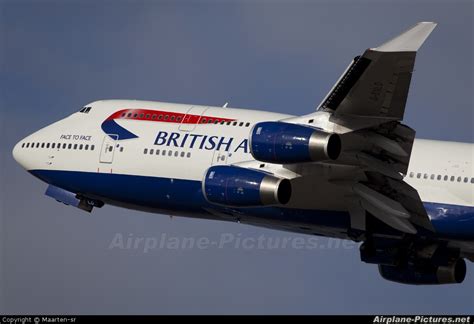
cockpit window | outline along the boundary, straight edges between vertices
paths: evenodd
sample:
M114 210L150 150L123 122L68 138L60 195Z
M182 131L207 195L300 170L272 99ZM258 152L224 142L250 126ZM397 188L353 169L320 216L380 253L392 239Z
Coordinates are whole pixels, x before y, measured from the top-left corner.
M90 111L92 107L84 107L78 112L83 113L89 113L89 111Z

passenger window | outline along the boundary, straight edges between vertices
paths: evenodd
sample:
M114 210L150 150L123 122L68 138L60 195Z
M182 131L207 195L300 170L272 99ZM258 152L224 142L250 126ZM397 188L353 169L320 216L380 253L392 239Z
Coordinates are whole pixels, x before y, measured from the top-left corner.
M177 157L178 157L179 153L178 151L175 151L174 156Z
M29 147L29 143L27 143L26 146L27 149Z
M150 114L147 114L146 117L146 119L150 119Z
M444 177L444 181L448 181L448 176L446 174Z
M50 143L46 143L46 148L50 148Z
M144 116L144 114L142 112L140 115L140 118L143 118Z
M245 124L242 122L241 122L239 123L239 127L241 127Z
M425 173L423 177L424 179L428 179L428 174Z
M172 121L176 120L175 119L175 117L173 114L170 119Z
M45 143L41 143L41 148L44 148L45 147Z
M57 143L53 143L52 142L51 147L53 150L55 148L55 144Z
M225 125L230 125L232 123L229 121L225 123L227 124Z
M473 179L472 177L470 182L473 184L474 184L474 177Z
M182 119L181 115L180 117L179 115L176 119L177 122L180 122Z
M152 117L153 120L157 118L157 115L155 114L153 114Z
M409 177L412 178L414 177L414 173L412 172L410 172Z
M245 127L249 127L250 125L251 124L247 122L245 125Z
M208 121L209 124L213 123L213 121L214 120L210 119Z
M121 115L122 118L126 116L125 115L127 114L123 113Z
M461 182L462 178L463 177L458 177L457 180L457 182Z
M225 123L225 121L223 120L219 123L222 125L226 124Z
M39 148L40 147L40 143L38 143L40 142L36 143L36 148Z
M235 126L237 125L237 122L235 120L232 125Z
M185 152L181 152L181 157L184 157L185 156Z
M79 150L82 150L83 148L83 144L80 144L79 146Z
M154 149L150 149L149 153L150 155L154 154Z
M431 174L430 179L433 180L435 179L435 175L433 174Z
M125 147L120 147L120 152L123 152L124 148Z
M464 183L468 183L469 180L468 177L465 177L464 179Z
M437 178L438 181L442 179L442 176L440 175L438 175Z
M172 156L172 152L173 153L170 149L168 152L168 156Z
M87 150L89 149L89 146L90 145L86 144L84 149Z
M214 121L214 124L218 124L219 122L218 118L217 120L216 118Z
M201 123L206 123L206 118L203 118L201 121Z
M78 144L74 144L74 150L76 150L78 146Z
M96 145L91 145L91 150L94 150L95 146Z
M160 150L158 149L156 149L156 153L154 154L159 155L160 154Z
M144 150L144 154L147 154L148 153L148 149L146 147Z
M68 149L71 149L72 148L72 144L68 144Z
M162 153L163 156L167 155L166 154L166 150L163 150Z
M128 113L127 116L129 118L133 115L130 113Z
M417 177L418 179L421 178L421 173L417 173Z
M25 143L22 143L21 147L24 148L25 147Z
M159 120L163 119L163 115L160 114L158 118Z
M168 120L169 116L170 115L165 115L164 118L166 120Z
M187 158L190 158L191 157L191 153L189 152L186 154Z
M453 176L451 176L450 180L452 183L455 179L455 177Z

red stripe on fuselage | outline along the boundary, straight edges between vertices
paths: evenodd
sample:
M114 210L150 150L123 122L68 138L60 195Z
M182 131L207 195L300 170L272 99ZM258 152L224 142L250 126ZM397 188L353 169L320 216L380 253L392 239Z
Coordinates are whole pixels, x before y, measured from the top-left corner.
M107 120L114 120L118 119L125 120L139 120L161 122L173 123L196 124L216 124L224 122L230 122L236 120L233 119L209 116L205 116L182 113L163 111L143 109L123 109L114 113L107 118Z

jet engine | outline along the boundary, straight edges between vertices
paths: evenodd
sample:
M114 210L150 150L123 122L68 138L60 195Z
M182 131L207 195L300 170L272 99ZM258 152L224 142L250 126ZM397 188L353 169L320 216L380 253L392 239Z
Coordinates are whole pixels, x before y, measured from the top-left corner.
M463 258L459 258L446 265L435 266L431 265L414 265L414 264L399 266L379 265L379 272L384 279L400 283L420 285L423 284L439 284L462 283L464 280L466 273L466 264Z
M276 177L270 174L259 171L233 166L212 166L207 171L203 183L203 192L205 197L209 202L228 206L247 207L256 206L286 204L290 200L291 194L291 184L289 180Z
M306 126L281 122L259 122L252 129L249 141L251 154L256 160L273 163L285 164L318 161L331 160L335 160L339 157L341 150L341 140L339 135L324 132L320 130Z

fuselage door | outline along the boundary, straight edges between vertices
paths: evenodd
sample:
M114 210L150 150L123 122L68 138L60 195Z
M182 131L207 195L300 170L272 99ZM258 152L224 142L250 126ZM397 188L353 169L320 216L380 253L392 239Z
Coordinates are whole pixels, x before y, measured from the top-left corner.
M192 106L187 112L180 125L179 128L180 131L193 131L197 125L200 121L201 117L208 108L209 107L201 106Z
M108 134L104 136L104 137L101 149L100 158L100 163L105 163L109 164L113 162L114 152L115 152L116 142L118 139L118 135L114 134Z

